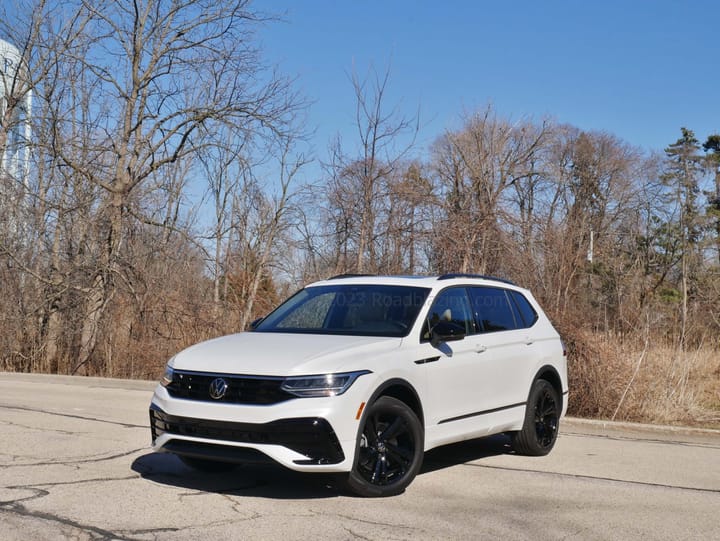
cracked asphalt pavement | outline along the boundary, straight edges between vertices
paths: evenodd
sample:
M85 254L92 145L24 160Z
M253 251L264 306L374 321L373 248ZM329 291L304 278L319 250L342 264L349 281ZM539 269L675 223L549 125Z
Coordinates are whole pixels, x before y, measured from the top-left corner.
M427 454L421 473L403 495L386 499L361 499L343 492L333 476L300 474L277 467L242 467L225 474L200 474L188 469L173 456L151 452L147 409L155 383L87 378L0 373L0 540L59 540L330 539L406 540L437 539L720 539L720 432L583 421L565 419L555 450L547 457L531 458L512 455L505 435L435 449Z

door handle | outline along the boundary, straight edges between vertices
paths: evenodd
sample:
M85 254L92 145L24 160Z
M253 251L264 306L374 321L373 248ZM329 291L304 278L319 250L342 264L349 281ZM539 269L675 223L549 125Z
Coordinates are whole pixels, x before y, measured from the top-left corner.
M528 345L532 345L534 343L534 339L531 337L526 337L525 340L525 344Z
M478 344L480 345L476 345L475 349L476 353L482 353L486 351L487 349L488 348L484 345Z

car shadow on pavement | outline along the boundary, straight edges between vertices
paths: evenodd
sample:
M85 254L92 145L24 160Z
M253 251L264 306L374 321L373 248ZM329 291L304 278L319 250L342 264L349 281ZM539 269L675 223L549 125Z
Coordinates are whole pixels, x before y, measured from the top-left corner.
M506 434L499 434L482 438L469 440L432 449L425 454L423 465L420 471L420 475L446 468L494 456L512 453L511 440Z
M307 499L330 498L344 495L343 488L336 476L328 474L303 474L273 464L251 465L240 465L228 471L222 472L202 472L188 467L174 455L166 453L148 453L137 458L132 464L132 470L140 474L142 478L161 484L197 491L209 492L240 496L259 497L273 499Z
M330 474L305 474L289 470L277 465L243 465L224 472L201 472L188 467L174 455L166 453L147 453L134 460L131 468L143 478L156 483L197 491L274 499L319 499L354 495L347 491L338 475ZM511 453L510 439L503 434L439 447L427 452L419 475L498 455Z

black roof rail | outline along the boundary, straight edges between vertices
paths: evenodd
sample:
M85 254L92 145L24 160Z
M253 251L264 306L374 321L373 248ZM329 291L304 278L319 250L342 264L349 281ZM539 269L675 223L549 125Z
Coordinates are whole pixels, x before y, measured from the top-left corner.
M345 278L361 277L365 277L376 276L376 275L364 273L342 273L344 274L339 274L326 279L331 280Z
M438 276L437 280L446 280L456 278L475 278L491 280L497 281L505 283L512 285L518 285L510 280L503 278L492 276L467 273L447 273L442 275Z

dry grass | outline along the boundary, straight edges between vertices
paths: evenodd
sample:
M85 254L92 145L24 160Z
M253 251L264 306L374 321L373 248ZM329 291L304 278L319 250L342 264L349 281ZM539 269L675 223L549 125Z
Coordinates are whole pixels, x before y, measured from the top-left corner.
M720 428L720 352L713 347L703 345L685 351L641 337L634 339L577 331L568 339L570 351L570 413L578 416L660 424L677 424Z

